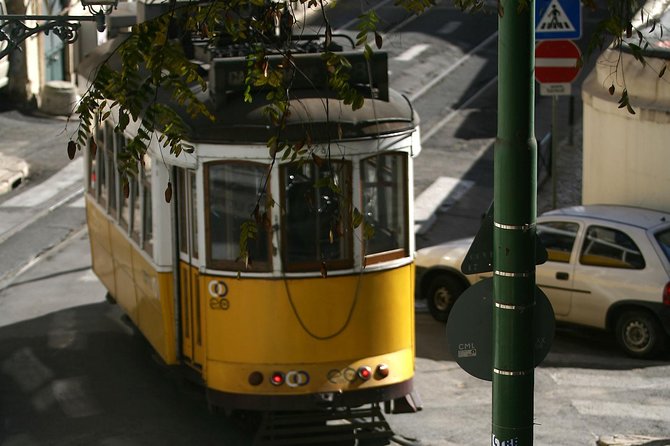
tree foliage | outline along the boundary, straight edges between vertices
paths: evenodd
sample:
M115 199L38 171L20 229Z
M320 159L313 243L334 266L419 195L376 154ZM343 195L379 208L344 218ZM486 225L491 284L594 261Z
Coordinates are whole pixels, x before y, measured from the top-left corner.
M199 98L199 94L209 88L191 53L194 42L204 42L213 49L222 44L240 45L246 53L247 71L244 80L244 101L253 101L260 91L268 102L265 113L275 132L266 142L273 165L279 156L284 160L309 160L311 142L308 134L300 141L289 141L281 135L290 110L290 91L297 73L292 44L293 31L304 32L296 23L309 12L319 14L324 22L319 31L322 41L321 56L328 73L328 85L338 98L355 109L363 106L364 96L350 84L350 65L346 58L332 49L334 36L329 19L330 8L337 5L326 0L297 0L286 2L271 0L216 0L206 3L197 1L184 3L172 0L168 12L154 19L133 26L131 34L120 43L104 64L99 67L77 109L80 120L76 138L68 144L68 155L74 157L74 151L96 142L90 140L94 126L113 113L117 114L115 131L122 132L131 124L136 126L135 136L118 156L117 163L123 175L135 173L153 137L174 155L194 150L186 138L188 129L178 112L158 98L169 98L191 116L214 117ZM611 44L620 49L627 45L641 64L647 63L643 52L648 45L647 34L655 32L658 18L645 12L636 20L635 13L641 8L636 0L606 0L605 5L595 0L581 0L589 11L605 8L604 16L590 37L586 57L590 57ZM375 50L383 47L383 32L385 25L372 7L360 15L355 43L369 59ZM254 237L263 219L257 204L255 213L243 227L240 248L245 263L249 263L247 241ZM421 14L436 4L438 0L395 0L394 4L412 14ZM484 0L453 0L466 13L476 13L483 9ZM358 209L352 209L350 219L354 227L364 224L365 234L371 233ZM625 84L618 105L634 114ZM498 14L510 13L499 0ZM167 184L166 200L171 198L171 184ZM527 7L529 3L525 0L518 3L519 8ZM281 59L280 63L270 63L270 57ZM660 78L666 73L664 66L659 73ZM609 94L616 92L613 83ZM629 40L637 35L637 43Z
M214 47L224 41L246 46L248 70L245 80L245 100L253 101L253 91L265 87L265 98L271 101L265 113L278 131L268 142L271 157L283 152L285 157L297 155L306 142L293 143L281 140L281 130L290 111L288 98L293 77L286 74L292 66L291 31L298 19L298 11L305 13L311 11L321 14L325 24L321 31L325 44L322 56L329 73L329 86L338 96L355 109L363 106L363 96L349 84L349 65L345 58L330 49L333 31L328 20L330 4L322 0L300 0L286 3L266 0L216 0L210 3L190 2L183 6L173 1L169 12L133 27L132 32L118 47L112 58L100 67L76 111L81 119L75 143L78 150L85 145L95 122L107 117L113 108L119 113L116 130L122 133L131 121L140 122L138 131L119 161L123 172L135 170L152 137L159 135L159 142L175 155L194 149L184 139L187 130L178 113L158 100L159 92L166 94L193 116L201 115L215 119L198 98L197 90L207 90L207 83L186 51L194 40L204 40ZM637 0L607 0L604 6L606 12L589 41L586 58L612 43L620 49L633 34L639 37L639 43L627 43L640 63L645 63L644 50L648 44L641 26L634 25L635 15L640 8ZM384 25L373 8L359 15L356 43L369 56L374 52L372 41L378 50L384 45L381 31ZM395 0L394 4L413 14L421 14L436 4L436 0ZM478 12L483 6L483 0L455 0L455 4L465 12ZM649 33L654 32L657 18L643 12L641 21ZM277 54L284 56L284 62L273 67L268 60L268 56ZM604 7L594 0L583 0L584 6L592 11ZM620 97L622 106L632 111L625 87ZM664 67L658 76L665 73Z

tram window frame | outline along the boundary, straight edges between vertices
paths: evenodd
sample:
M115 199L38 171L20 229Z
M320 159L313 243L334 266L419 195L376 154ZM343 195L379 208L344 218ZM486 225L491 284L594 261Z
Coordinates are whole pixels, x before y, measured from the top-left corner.
M96 135L98 139L97 161L98 175L98 181L96 198L98 203L107 211L107 205L109 193L109 187L107 177L109 176L107 159L109 155L109 151L107 145L108 142L105 136L105 129L103 125L98 125L96 131Z
M373 215L367 205L366 193L373 190L376 198L378 199L380 187L391 187L391 193L395 194L391 199L391 205L386 207L393 213L395 210L395 216L402 225L397 231L387 231L389 240L395 237L394 241L399 247L387 249L383 247L379 249L371 248L372 241L380 234L380 228L372 224L374 231L371 239L365 238L362 242L364 262L367 265L399 259L409 256L409 217L408 154L404 152L387 152L362 159L360 163L361 207L366 224L370 225L369 217ZM399 169L390 172L391 180L380 179L378 173L380 168L388 170L389 167L377 162L373 164L375 175L373 179L365 178L369 171L366 167L375 160L388 160L391 159L399 160ZM391 214L386 213L385 219ZM401 195L397 195L400 190Z
M105 159L107 175L107 188L108 192L107 197L107 213L115 218L114 219L118 221L118 205L118 195L117 180L118 170L116 167L116 139L114 136L114 129L112 125L108 120L105 124L104 140Z
M140 190L141 210L142 214L141 219L141 245L143 250L151 256L153 255L153 220L152 197L152 159L146 153L140 166L140 175L141 179Z
M129 209L130 213L129 220L129 232L132 239L139 244L141 239L141 231L143 226L141 221L142 215L141 204L140 185L136 175L131 173L129 180Z
M98 142L102 141L100 127L96 126L94 134L96 138L89 138L87 147L88 151L88 158L87 162L88 166L87 177L87 192L97 200L99 196L99 182L98 173L99 157L97 148L98 146ZM94 151L93 147L94 143L96 148Z
M350 223L350 210L353 192L352 184L353 176L353 163L348 160L328 160L323 163L323 168L314 162L294 162L282 164L280 168L280 184L282 217L281 222L281 235L282 243L281 256L284 270L290 272L310 272L328 270L334 270L354 268L353 229ZM287 197L288 177L291 172L290 168L309 168L311 176L305 176L306 180L310 181L314 196L310 198L305 194L305 201L315 203L326 197L320 193L328 186L313 187L327 179L321 175L329 167L337 166L336 171L343 176L338 187L342 191L338 206L341 220L334 228L330 228L329 233L325 234L332 244L331 236L342 239L340 256L335 259L324 259L321 243L324 238L319 227L322 222L317 220L314 226L314 238L307 241L315 247L314 259L308 260L291 260L292 241L289 232L289 220L292 209ZM317 208L300 210L304 214L296 220L308 223L305 217L318 216ZM298 231L295 235L295 239L307 240L307 231Z
M223 160L204 163L203 176L205 195L205 232L206 260L207 266L213 269L238 271L243 267L245 271L256 272L267 272L272 271L272 259L273 255L272 242L272 229L262 225L258 225L256 239L260 241L260 245L265 245L264 258L256 257L252 251L250 257L250 263L246 266L239 260L240 252L238 248L228 259L214 257L213 246L213 230L212 226L213 208L212 198L213 192L211 179L213 170L220 166L231 166L239 172L245 166L253 168L260 174L253 177L258 183L254 192L255 198L245 196L241 204L250 207L249 211L244 220L252 218L254 208L259 199L261 204L268 203L267 196L270 192L262 189L271 183L268 177L268 164L249 161L237 161ZM228 235L223 238L232 238L235 246L239 246L242 229L240 225L234 224L227 228ZM224 220L236 219L228 213L223 215ZM225 183L225 177L223 190L230 190L230 185ZM266 208L265 213L269 217L272 209ZM258 197L259 189L262 196ZM265 237L265 243L261 240Z
M179 237L179 253L185 255L192 259L199 259L198 238L197 213L197 190L196 175L193 170L181 169L177 169L176 177L178 200L178 205ZM186 213L190 210L189 218L191 223L191 232L187 235L186 218ZM191 207L187 211L187 206Z
M133 208L133 175L129 173L126 179L119 178L117 182L119 187L118 202L118 221L120 226L130 235L132 230ZM128 141L123 135L116 133L115 138L117 151L117 155L124 151L127 145ZM125 189L126 180L128 184L128 195L126 198Z

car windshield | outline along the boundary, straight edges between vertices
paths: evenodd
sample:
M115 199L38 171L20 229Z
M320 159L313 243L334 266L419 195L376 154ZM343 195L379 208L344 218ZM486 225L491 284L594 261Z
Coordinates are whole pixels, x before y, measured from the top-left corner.
M666 229L659 232L655 234L655 237L658 242L668 261L670 261L670 228L666 228Z

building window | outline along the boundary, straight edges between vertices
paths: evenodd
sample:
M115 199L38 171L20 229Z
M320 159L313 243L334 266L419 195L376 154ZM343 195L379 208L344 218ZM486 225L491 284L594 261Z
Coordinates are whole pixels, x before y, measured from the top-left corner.
M209 211L206 216L207 236L207 262L212 268L238 270L245 268L252 271L269 271L271 267L270 232L270 210L265 193L268 165L248 162L218 162L206 164L205 179L207 191L206 206ZM241 248L240 243L244 222L255 221L257 231L254 237L246 239L249 261L247 265L240 263ZM258 204L259 212L253 212Z
M361 164L362 201L365 229L364 252L367 264L408 256L408 228L407 155L403 153L386 153L363 160Z
M282 251L284 266L288 271L322 271L330 269L346 268L353 266L352 230L350 220L351 210L351 163L336 161L324 161L322 165L307 162L286 164L281 168L283 224L283 244Z

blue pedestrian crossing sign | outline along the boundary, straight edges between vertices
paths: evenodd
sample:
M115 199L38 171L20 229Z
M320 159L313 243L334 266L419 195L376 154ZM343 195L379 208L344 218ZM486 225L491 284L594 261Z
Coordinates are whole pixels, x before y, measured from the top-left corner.
M536 26L535 35L535 40L575 40L581 38L582 28L582 11L581 0L536 0L535 19Z

